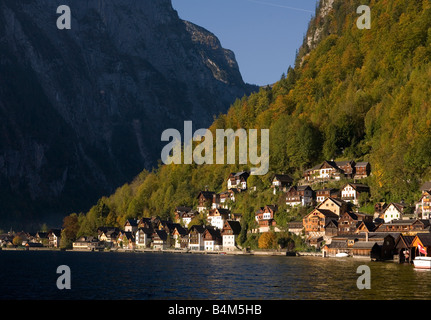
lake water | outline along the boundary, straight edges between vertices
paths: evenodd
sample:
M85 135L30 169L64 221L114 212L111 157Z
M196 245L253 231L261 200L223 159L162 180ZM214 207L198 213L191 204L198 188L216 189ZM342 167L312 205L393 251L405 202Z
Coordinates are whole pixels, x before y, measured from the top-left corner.
M40 251L0 251L0 299L14 300L18 299L47 300L59 299L100 300L231 300L235 299L266 300L299 300L320 299L324 300L355 299L429 299L431 295L431 271L416 271L412 265L402 265L390 262L375 262L350 258L293 257L277 256L268 257L161 253L70 252ZM60 265L70 266L71 276L71 290L59 290L56 284L57 278L61 276L55 272ZM369 265L371 272L371 289L359 290L356 283L359 276L356 272L359 265Z

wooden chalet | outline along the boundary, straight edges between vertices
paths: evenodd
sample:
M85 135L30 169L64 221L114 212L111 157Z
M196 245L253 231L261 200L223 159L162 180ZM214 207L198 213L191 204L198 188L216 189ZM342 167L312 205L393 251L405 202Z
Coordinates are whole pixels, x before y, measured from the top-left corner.
M148 248L151 246L152 238L153 232L154 234L154 229L151 227L139 227L135 235L135 245L137 249L141 249Z
M373 220L373 216L371 216L361 213L356 213L347 211L340 216L338 223L338 233L339 235L348 234L354 234L359 226L360 226L362 222L371 222L371 224Z
M328 210L334 212L337 216L341 216L341 215L349 210L349 208L348 204L344 201L339 199L331 198L327 198L315 208L319 209Z
M359 162L355 164L354 169L354 174L353 178L356 180L362 179L367 177L370 175L371 171L370 163L368 162Z
M286 174L275 174L272 179L272 183L271 186L274 190L274 194L275 194L277 190L286 192L289 186L290 187L291 186L293 182L293 178L290 175Z
M204 250L204 244L203 235L205 230L205 226L199 225L194 225L192 226L191 226L188 233L189 235L189 244L188 246L190 250Z
M322 203L326 198L340 198L340 191L339 189L331 188L327 188L323 189L320 189L315 191L316 198L316 202L318 203Z
M172 236L174 241L174 247L176 248L183 249L187 249L189 240L188 235L188 230L180 225L177 225L172 232Z
M339 217L336 214L329 210L321 209L315 209L303 218L303 224L306 235L312 234L322 236L325 234L325 228L331 220L337 221Z
M152 235L152 243L153 249L158 250L163 250L169 247L170 247L170 243L168 243L168 233L163 229L155 229Z
M210 226L207 226L203 234L204 248L205 251L217 251L221 249L222 245L222 238L221 234L220 229L214 228Z
M336 167L340 169L344 175L345 177L350 179L353 178L353 177L355 173L355 162L351 160L347 160L349 161L336 161L335 163Z
M197 208L199 212L200 213L210 209L212 206L213 200L216 193L211 191L201 191L198 195L197 197L198 201L198 206Z
M236 240L239 235L241 231L241 225L239 221L231 220L226 220L221 231L222 240L222 244L223 250L228 250L228 251L237 249L236 248Z
M266 206L259 209L255 214L255 218L258 224L258 232L263 233L263 232L267 232L269 231L271 227L276 227L276 223L274 219L276 213L278 209L278 205L266 205Z
M428 233L431 231L430 226L430 220L426 219L410 219L408 220L391 220L390 222L381 224L375 231L378 232L400 232L407 235L415 235L419 233Z
M312 205L314 199L313 195L313 191L310 186L306 185L302 185L304 186L292 186L286 190L286 204L291 207L296 206L307 206Z

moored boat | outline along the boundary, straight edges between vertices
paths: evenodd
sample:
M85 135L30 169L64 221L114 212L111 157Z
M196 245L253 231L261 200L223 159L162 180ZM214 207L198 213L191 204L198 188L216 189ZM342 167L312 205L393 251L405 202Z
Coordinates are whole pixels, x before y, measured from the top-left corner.
M342 252L338 253L334 256L337 257L346 257L350 256L346 253Z
M431 257L419 256L418 256L413 260L414 266L415 268L420 269L431 269Z

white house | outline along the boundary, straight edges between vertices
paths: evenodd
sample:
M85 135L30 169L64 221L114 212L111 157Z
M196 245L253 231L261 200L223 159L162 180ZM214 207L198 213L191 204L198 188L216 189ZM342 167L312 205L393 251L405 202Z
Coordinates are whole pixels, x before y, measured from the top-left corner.
M229 220L225 221L225 222L221 232L222 238L222 244L223 250L232 251L236 249L236 240L239 235L241 230L241 226L239 221Z
M231 189L235 189L246 190L247 188L247 180L250 174L251 173L247 172L243 171L244 172L232 173L230 174L227 181L227 186L228 190Z
M207 220L211 226L215 227L219 229L223 229L224 221L230 218L230 210L221 208L215 208L217 209L210 210L207 216Z
M217 251L221 250L222 243L222 239L221 235L220 230L215 228L207 227L204 232L203 234L204 246L204 250L207 251Z
M385 210L383 212L383 218L385 222L385 223L389 222L393 220L397 220L402 219L404 209L404 205L397 203L391 203L391 204L387 206Z
M136 248L140 249L149 247L151 243L152 239L152 237L151 237L153 232L151 229L147 228L140 228L136 231L135 236L135 244Z
M351 202L356 205L358 204L358 200L359 196L361 193L365 193L369 194L370 192L370 188L366 185L362 184L350 183L346 185L341 189L341 199L347 202Z

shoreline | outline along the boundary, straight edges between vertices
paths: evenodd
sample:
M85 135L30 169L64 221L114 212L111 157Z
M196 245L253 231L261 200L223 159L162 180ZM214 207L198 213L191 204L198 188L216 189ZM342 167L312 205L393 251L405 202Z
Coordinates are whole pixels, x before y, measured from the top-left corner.
M168 249L126 249L104 250L76 249L65 249L41 247L36 247L32 248L1 248L0 253L1 255L1 251L41 251L64 252L88 252L86 253L98 252L111 253L109 252L120 253L164 253L187 254L219 255L225 255L236 256L240 255L245 256L275 256L298 257L305 257L338 258L330 256L323 256L321 252L302 252L270 251L260 251L256 250L244 251L239 250L231 251L216 251L194 250ZM366 256L349 256L348 258L371 260L371 258Z

